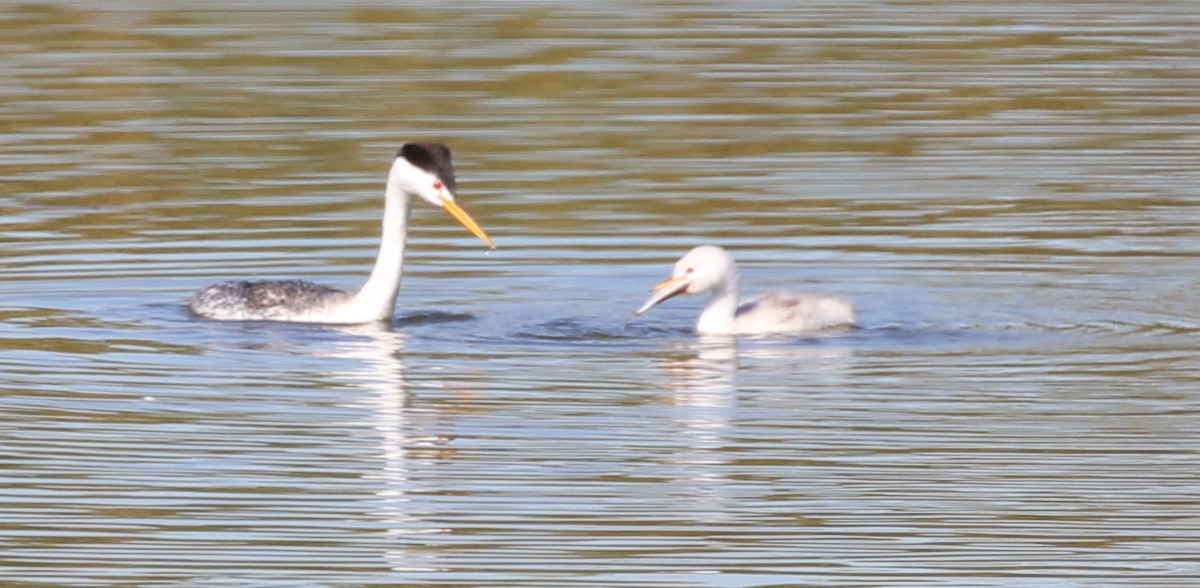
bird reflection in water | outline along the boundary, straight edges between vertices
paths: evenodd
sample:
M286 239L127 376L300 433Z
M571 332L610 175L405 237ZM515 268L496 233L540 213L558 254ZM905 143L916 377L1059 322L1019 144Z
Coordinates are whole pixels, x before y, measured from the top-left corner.
M728 458L726 453L730 423L736 404L737 341L732 337L716 336L681 342L664 351L659 362L664 381L665 399L671 406L669 425L677 429L670 437L679 440L678 446L663 460L669 471L674 470L674 484L680 486L679 492L693 502L689 509L698 521L721 523L727 517L730 485L725 475Z
M374 512L385 529L388 547L385 553L388 567L395 571L435 571L444 568L436 562L437 550L426 549L434 537L451 532L448 528L436 526L421 518L422 509L414 505L413 497L417 484L412 475L413 466L420 463L441 461L453 456L451 437L441 432L430 434L420 430L429 424L413 420L408 384L402 359L406 335L394 331L386 322L335 327L337 331L349 335L337 343L330 356L357 361L358 368L332 374L333 378L350 383L370 393L358 404L370 409L369 425L378 433L380 466L376 475L366 477L380 482Z

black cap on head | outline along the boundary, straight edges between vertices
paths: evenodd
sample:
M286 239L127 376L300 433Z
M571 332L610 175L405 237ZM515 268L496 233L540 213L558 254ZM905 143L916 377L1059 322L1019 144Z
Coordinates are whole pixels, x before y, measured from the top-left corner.
M404 143L397 156L402 157L415 166L437 176L453 194L457 194L456 183L450 150L445 144L428 142Z

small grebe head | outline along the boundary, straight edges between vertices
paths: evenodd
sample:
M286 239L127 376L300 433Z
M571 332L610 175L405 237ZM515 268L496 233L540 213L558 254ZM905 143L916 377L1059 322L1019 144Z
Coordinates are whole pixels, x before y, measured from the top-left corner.
M723 249L717 246L705 245L696 247L683 256L675 265L672 279L685 279L687 282L686 293L695 294L706 292L715 288L732 277L734 269L734 262L731 256Z
M679 294L700 294L728 284L730 280L736 279L736 271L733 259L724 249L716 246L705 245L696 247L683 256L675 265L672 277L652 288L652 297L634 314L641 314L658 304Z
M428 202L443 209L492 249L496 247L490 238L474 220L456 203L455 196L457 186L449 148L441 143L418 142L404 144L395 158L388 177L389 192L393 189L415 195Z

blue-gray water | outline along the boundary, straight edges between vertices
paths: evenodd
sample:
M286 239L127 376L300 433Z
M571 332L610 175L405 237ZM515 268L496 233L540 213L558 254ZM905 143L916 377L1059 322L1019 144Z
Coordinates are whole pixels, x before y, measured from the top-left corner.
M1200 577L1200 198L1200 7L1192 2L1027 2L833 3L766 9L751 3L628 3L600 9L588 3L354 5L123 2L84 11L65 2L9 5L0 16L0 209L4 223L0 265L0 575L11 585L166 586L1193 586ZM397 146L408 139L444 140L454 148L462 202L501 246L492 254L439 210L417 207L396 323L389 328L220 323L189 318L183 303L195 289L224 278L304 278L352 290L362 282L377 248L383 178ZM679 297L634 320L631 313L683 252L700 242L722 244L738 258L747 295L778 288L843 293L858 305L862 325L845 335L701 340L690 331L702 301Z

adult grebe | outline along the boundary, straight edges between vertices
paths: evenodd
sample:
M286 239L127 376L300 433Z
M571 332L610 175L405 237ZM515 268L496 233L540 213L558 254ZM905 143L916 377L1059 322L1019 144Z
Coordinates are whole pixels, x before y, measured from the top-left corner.
M371 274L363 286L354 294L304 281L233 281L214 284L199 291L190 299L189 308L195 315L216 320L254 320L346 324L356 324L390 319L394 312L404 258L407 224L413 195L443 209L492 249L495 244L479 226L455 201L456 182L449 149L440 143L407 143L402 146L391 167L386 184L382 237L378 256Z
M838 296L776 292L766 294L738 305L738 274L732 257L722 248L714 246L699 246L688 252L676 263L672 277L654 287L652 296L635 314L642 314L657 304L682 293L693 294L713 291L712 297L698 319L695 330L702 335L722 335L808 332L853 325L855 318L854 308L850 302Z

